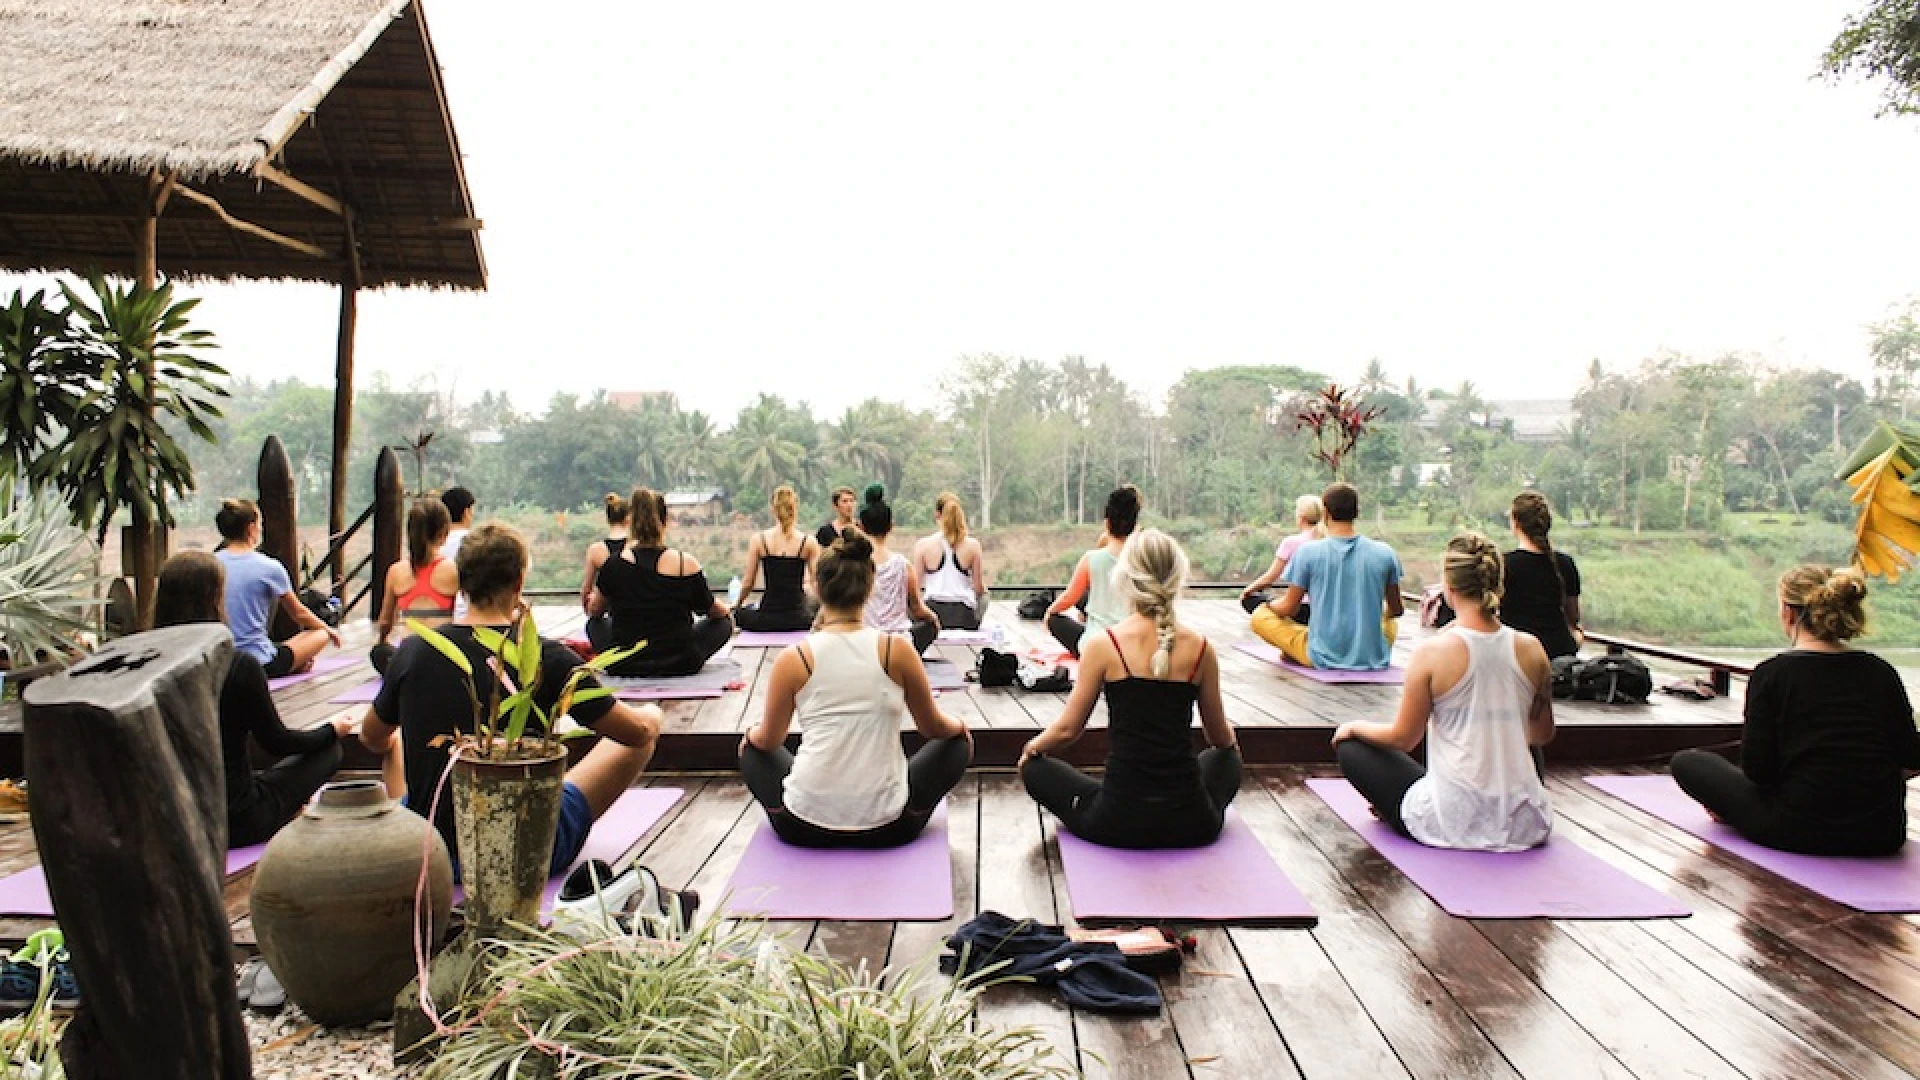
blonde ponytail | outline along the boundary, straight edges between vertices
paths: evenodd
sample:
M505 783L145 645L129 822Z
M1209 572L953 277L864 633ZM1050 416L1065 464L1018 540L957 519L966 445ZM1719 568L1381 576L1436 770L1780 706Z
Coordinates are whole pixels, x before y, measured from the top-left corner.
M1159 645L1151 664L1151 673L1156 678L1165 678L1169 670L1178 627L1175 610L1176 601L1189 570L1188 558L1177 542L1159 529L1137 531L1128 538L1115 570L1114 584L1129 601L1133 610L1152 619L1156 625Z
M792 531L797 517L797 498L793 488L787 485L781 485L773 491L770 502L775 521L783 532Z
M957 548L965 539L968 533L965 515L957 496L951 493L943 493L936 499L936 511L941 531L948 545Z
M1470 531L1455 535L1448 543L1443 562L1443 576L1446 584L1460 600L1477 604L1490 616L1498 612L1504 589L1504 563L1498 550L1488 538L1481 533Z

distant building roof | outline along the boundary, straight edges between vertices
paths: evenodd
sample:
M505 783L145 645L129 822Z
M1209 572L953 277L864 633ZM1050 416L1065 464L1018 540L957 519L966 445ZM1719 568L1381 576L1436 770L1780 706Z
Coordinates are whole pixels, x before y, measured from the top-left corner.
M1503 429L1509 426L1515 439L1522 442L1546 443L1564 440L1574 427L1576 415L1571 399L1521 399L1485 402L1485 411L1474 415L1474 421L1491 429ZM1428 400L1420 423L1427 427L1435 426L1452 401L1437 398Z
M676 396L670 391L608 391L605 398L608 402L621 408L630 410L639 408L651 402L672 402Z
M664 495L665 502L669 508L702 506L717 501L724 501L727 493L722 489L701 489L686 491L672 491Z

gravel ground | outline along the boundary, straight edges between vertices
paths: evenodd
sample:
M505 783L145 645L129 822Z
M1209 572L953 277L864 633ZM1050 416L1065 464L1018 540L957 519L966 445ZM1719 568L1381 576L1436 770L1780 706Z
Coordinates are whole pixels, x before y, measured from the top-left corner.
M256 1080L390 1080L413 1075L413 1070L397 1071L392 1061L392 1025L384 1022L361 1028L324 1029L310 1021L298 1007L290 1003L276 1016L246 1011L245 1021L253 1050L253 1073Z

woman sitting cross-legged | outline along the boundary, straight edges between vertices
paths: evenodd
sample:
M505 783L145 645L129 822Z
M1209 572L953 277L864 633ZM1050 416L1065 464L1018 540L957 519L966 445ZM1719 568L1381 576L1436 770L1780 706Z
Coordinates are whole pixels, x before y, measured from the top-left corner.
M943 492L936 500L934 509L940 530L916 542L914 559L924 583L925 603L935 613L943 629L978 630L988 601L983 553L980 541L969 534L963 509L957 495Z
M592 614L592 598L599 571L607 559L619 555L624 548L630 535L628 498L609 492L604 498L607 535L589 546L585 554L585 572L580 593L582 611L589 615L583 632L595 652L606 650L611 639L611 620L608 613Z
M799 631L811 628L818 605L807 595L811 566L820 551L814 538L796 529L797 499L791 486L782 485L774 490L770 503L776 523L775 529L755 534L749 548L747 564L742 579L742 598L751 594L764 563L766 578L765 594L757 604L742 604L735 610L735 621L741 630L769 632Z
M1187 557L1176 542L1156 529L1132 535L1121 554L1113 585L1132 613L1085 641L1078 682L1061 717L1025 746L1018 766L1028 792L1077 836L1097 844L1129 848L1175 848L1207 845L1216 839L1242 776L1242 763L1235 735L1223 709L1216 655L1200 633L1176 625L1175 603L1188 571ZM1050 756L1079 738L1101 693L1108 704L1110 748L1104 778L1099 781ZM1196 706L1208 749L1195 753L1190 732Z
M1130 483L1111 491L1105 505L1104 528L1097 546L1083 555L1077 564L1067 588L1047 609L1044 623L1056 640L1074 656L1079 657L1082 638L1090 631L1099 631L1115 624L1127 615L1126 604L1115 596L1112 587L1114 569L1120 552L1137 525L1141 507L1140 492ZM1067 614L1084 600L1084 622Z
M817 628L804 644L783 650L768 679L765 715L740 743L740 767L748 788L763 807L776 834L790 844L812 847L892 847L907 843L922 831L938 803L960 781L971 758L972 742L965 725L938 710L920 656L905 638L868 627L863 616L875 579L870 540L849 530L816 563L815 572L822 609ZM902 712L909 714L926 742L909 760L900 745ZM798 753L789 752L783 743L796 721L802 737Z
M229 847L241 847L264 842L299 813L304 804L338 769L343 755L338 740L355 732L352 720L337 720L298 732L287 729L278 714L262 666L250 654L235 648L219 697L218 715L225 780ZM169 558L158 575L155 602L155 627L203 623L223 623L224 569L220 559L203 552L185 552ZM249 738L282 760L255 774L249 760ZM387 755L386 781L396 794L405 788L398 754Z
M1877 856L1899 852L1907 838L1905 770L1920 769L1920 737L1905 686L1896 670L1883 659L1846 644L1865 630L1866 582L1857 570L1803 566L1784 574L1778 586L1779 618L1791 648L1757 665L1748 681L1739 766L1706 751L1687 750L1675 755L1670 766L1675 782L1717 818L1754 843L1785 851L1814 855Z
M645 641L645 649L608 669L614 676L672 676L696 673L732 637L733 625L727 605L713 596L700 563L689 554L666 546L667 511L663 495L645 488L635 490L629 501L629 541L618 555L608 558L600 568L588 612L595 617L604 611L610 615L608 648L623 649Z
M1275 598L1268 587L1283 580L1286 568L1299 548L1312 541L1325 538L1327 534L1323 521L1324 511L1319 495L1300 495L1295 502L1296 531L1283 539L1276 549L1274 559L1267 570L1243 589L1239 598L1242 607L1249 615L1262 605L1271 603ZM1310 625L1310 600L1302 603L1292 616L1293 620L1302 625Z
M1387 826L1427 846L1487 851L1520 851L1545 843L1551 830L1552 810L1540 775L1544 763L1539 749L1554 737L1550 663L1539 640L1502 625L1497 617L1502 585L1503 559L1489 539L1477 533L1465 533L1450 540L1443 563L1443 588L1457 618L1446 630L1421 643L1412 655L1397 716L1391 723L1351 721L1338 726L1332 739L1341 770ZM1426 769L1408 755L1424 738L1428 744Z
M871 597L866 602L864 617L868 626L890 634L909 634L916 653L923 653L937 637L941 624L937 616L923 602L912 562L906 556L891 552L887 542L893 528L893 515L880 484L867 487L858 517L861 530L871 542L875 576Z
M395 650L389 641L399 623L416 619L428 626L439 626L451 620L459 590L458 572L453 559L442 556L439 551L450 531L450 517L443 502L437 496L418 499L410 508L406 520L407 560L389 566L378 620L378 637L369 654L370 665L383 674Z

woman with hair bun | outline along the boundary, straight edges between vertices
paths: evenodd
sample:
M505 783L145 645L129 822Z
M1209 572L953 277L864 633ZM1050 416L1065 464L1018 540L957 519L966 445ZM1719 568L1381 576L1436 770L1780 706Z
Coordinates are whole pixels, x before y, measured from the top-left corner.
M1670 767L1675 782L1714 816L1754 843L1784 851L1815 855L1872 856L1895 854L1907 840L1905 770L1920 769L1920 734L1903 681L1887 661L1846 644L1866 630L1866 579L1855 569L1803 565L1782 575L1778 586L1779 619L1790 648L1757 665L1749 679L1739 766L1704 750L1676 753Z
M1527 489L1514 497L1508 516L1519 546L1503 555L1505 589L1501 605L1501 619L1504 624L1538 639L1551 657L1573 656L1579 648L1581 579L1574 559L1554 549L1549 538L1553 520L1551 508L1544 494Z
M1096 844L1128 848L1176 848L1202 846L1216 840L1241 779L1242 763L1234 731L1225 714L1216 656L1201 633L1178 625L1174 608L1188 571L1188 559L1176 541L1156 529L1133 534L1123 547L1111 584L1131 613L1087 639L1077 684L1061 717L1025 745L1018 765L1027 791L1073 834ZM1103 692L1109 709L1109 752L1103 779L1094 779L1050 755L1073 743L1083 731ZM1197 708L1208 749L1195 754L1191 741L1191 726Z
M816 561L815 575L822 612L806 642L783 650L769 675L764 716L739 743L742 776L776 834L787 843L807 847L893 847L909 842L923 830L936 807L960 780L971 758L972 742L965 725L939 710L918 652L902 637L875 629L864 612L875 585L874 546L867 537L849 529ZM900 733L906 715L927 742L909 759L901 752ZM788 752L784 740L797 722L802 736L798 753Z
M912 562L905 556L890 551L887 541L893 527L893 516L882 485L874 484L866 489L858 516L859 528L871 542L871 555L875 568L875 578L871 596L865 601L864 616L868 626L886 633L910 635L916 654L924 653L937 636L941 625L939 618L923 602Z
M1273 583L1283 579L1285 569L1301 546L1312 541L1325 538L1327 534L1323 521L1324 509L1319 495L1306 494L1298 497L1295 504L1296 531L1283 539L1276 549L1273 562L1266 571L1243 589L1239 599L1243 608L1249 615L1260 606L1271 602L1275 598L1267 590ZM1291 618L1302 626L1310 624L1310 604L1304 601Z
M1105 505L1104 528L1097 546L1087 552L1077 564L1067 588L1046 611L1045 622L1049 632L1073 655L1079 658L1081 641L1087 632L1101 630L1115 625L1128 614L1124 599L1117 596L1112 587L1118 557L1137 526L1141 507L1140 492L1132 484L1124 484L1110 492ZM1084 601L1084 622L1066 613Z
M925 602L944 628L978 630L988 602L982 547L978 539L970 535L963 509L957 496L949 492L940 494L935 502L936 532L918 541L914 553L914 562L919 575L925 582Z
M589 614L584 633L595 651L603 651L610 640L610 617L606 614L592 615L592 598L599 571L608 558L616 556L623 550L628 538L629 500L610 491L603 497L608 534L588 547L585 557L585 574L580 594L582 610Z
M608 647L619 649L645 642L645 649L608 669L615 676L670 676L696 673L732 637L733 623L728 605L713 595L700 563L689 553L666 547L667 507L661 493L640 487L629 498L628 540L619 553L608 558L599 569L589 607L589 616L610 615Z
M1449 541L1443 565L1443 589L1457 617L1447 629L1422 642L1411 657L1399 710L1392 723L1351 721L1337 727L1332 740L1341 770L1385 824L1423 845L1484 851L1520 851L1546 842L1553 818L1541 776L1543 747L1554 735L1550 662L1540 642L1499 622L1504 566L1500 553L1484 535L1466 532ZM1427 767L1408 756L1424 739L1427 744Z
M751 541L740 596L751 596L764 562L767 580L765 594L757 604L742 604L735 613L736 624L744 631L785 632L808 630L814 622L816 604L807 596L811 565L821 552L814 538L796 529L797 498L793 488L783 484L774 490L769 503L776 523L775 528L756 534Z

